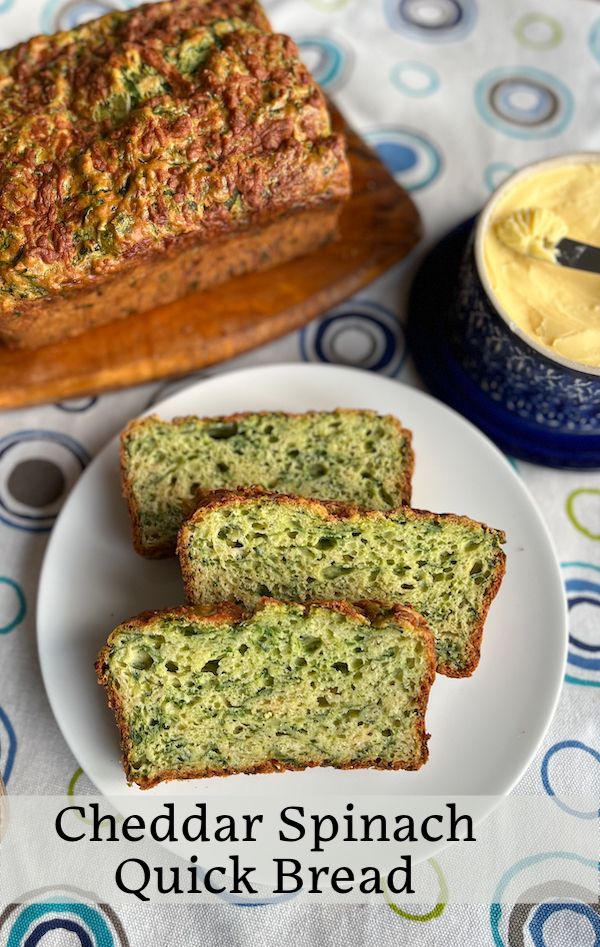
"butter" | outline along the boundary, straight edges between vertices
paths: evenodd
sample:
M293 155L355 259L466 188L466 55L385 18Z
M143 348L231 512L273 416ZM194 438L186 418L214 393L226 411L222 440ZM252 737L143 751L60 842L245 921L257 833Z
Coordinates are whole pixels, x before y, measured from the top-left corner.
M556 262L556 245L568 234L568 227L563 218L548 208L540 207L534 207L519 210L500 221L496 226L496 233L499 239L507 246L517 252L536 257L549 262Z
M553 353L587 366L600 367L600 276L559 266L553 262L555 245L563 236L600 246L600 163L589 162L551 166L519 178L496 203L483 238L483 254L486 276L496 298L511 319L523 332Z

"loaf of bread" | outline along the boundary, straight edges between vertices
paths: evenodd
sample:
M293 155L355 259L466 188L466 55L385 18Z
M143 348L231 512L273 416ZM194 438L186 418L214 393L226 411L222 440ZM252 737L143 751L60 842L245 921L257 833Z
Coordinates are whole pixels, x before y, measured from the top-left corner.
M185 417L168 422L152 416L131 422L121 435L121 471L123 491L128 503L135 547L143 556L156 557L174 554L178 530L209 490L257 485L279 492L350 502L376 509L389 509L410 501L413 458L410 433L392 416L379 416L373 411L341 410L292 415L279 412L249 413L216 418Z
M452 676L469 676L478 664L483 626L490 605L500 585L505 569L505 556L501 546L505 538L502 532L462 516L430 513L405 507L389 512L362 510L348 505L266 493L259 490L215 493L183 526L179 535L178 550L188 600L193 603L210 603L230 599L251 606L261 594L285 600L341 599L355 602L367 598L410 605L424 616L436 639L437 671Z
M10 346L39 346L207 287L249 269L264 268L315 248L333 235L339 207L349 192L349 173L342 137L333 133L324 97L301 62L292 39L273 33L260 5L252 0L174 0L110 14L66 32L39 37L0 53L0 339Z
M310 766L363 767L418 769L428 758L424 717L435 666L433 638L422 618L408 608L387 609L366 602L360 610L338 602L305 605L263 601L252 615L230 605L209 609L186 607L141 615L116 627L97 660L98 679L105 687L119 727L127 780L147 789L162 780L306 768Z

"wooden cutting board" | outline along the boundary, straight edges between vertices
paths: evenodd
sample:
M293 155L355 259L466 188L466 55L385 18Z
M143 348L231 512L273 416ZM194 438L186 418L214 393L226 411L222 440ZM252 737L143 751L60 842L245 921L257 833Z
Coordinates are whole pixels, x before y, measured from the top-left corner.
M407 193L397 184L377 156L334 110L334 124L346 132L354 190L340 217L339 238L318 251L261 273L246 274L213 289L188 296L173 303L92 330L76 338L35 350L0 350L0 408L7 408L86 395L183 374L222 361L268 342L302 326L356 292L409 253L421 234L419 214Z

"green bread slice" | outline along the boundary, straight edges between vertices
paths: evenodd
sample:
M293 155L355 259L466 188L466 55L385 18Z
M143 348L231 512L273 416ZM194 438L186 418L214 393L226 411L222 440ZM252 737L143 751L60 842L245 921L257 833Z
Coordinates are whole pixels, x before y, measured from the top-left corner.
M361 767L418 769L428 758L424 718L429 692L435 673L433 638L421 616L406 608L386 609L375 603L364 603L360 609L336 602L303 605L263 600L251 615L230 604L214 608L186 607L143 614L115 628L95 664L99 682L106 687L110 706L116 711L127 779L145 789L163 780L305 768L310 766Z
M386 509L410 502L413 456L410 433L392 416L381 416L372 411L342 410L291 415L280 412L243 414L214 418L185 417L165 422L155 415L130 423L121 435L121 471L123 491L128 503L135 549L146 557L160 557L174 554L178 530L208 491L258 485L276 492L351 502L373 509Z
M214 495L181 528L178 549L188 601L195 603L235 600L251 606L261 594L285 600L336 599L355 601L370 599L410 605L422 614L436 637L437 671L452 676L468 676L477 666L485 617L505 572L504 533L463 516L430 513L405 507L386 512L362 510L352 506L248 490Z

